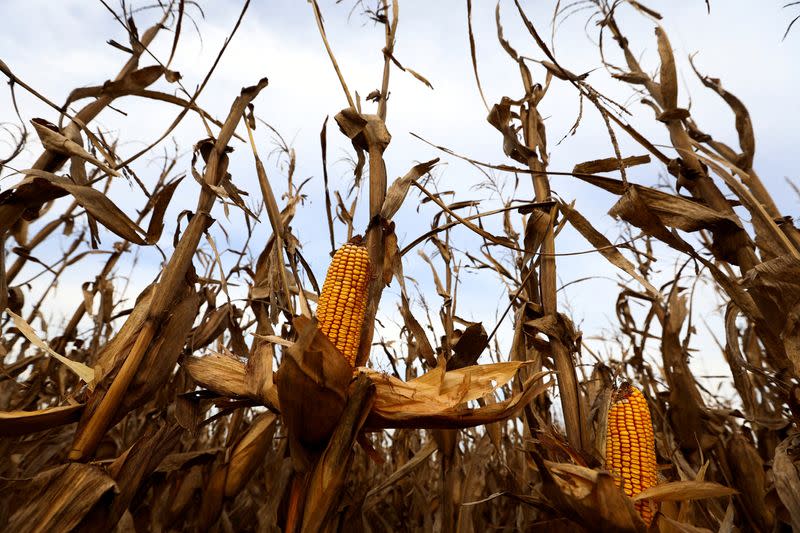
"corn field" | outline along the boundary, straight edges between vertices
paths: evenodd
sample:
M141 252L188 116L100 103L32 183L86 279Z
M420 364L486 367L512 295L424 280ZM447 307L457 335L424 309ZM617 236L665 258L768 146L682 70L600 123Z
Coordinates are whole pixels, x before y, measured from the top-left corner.
M403 25L404 1L295 2L311 28L329 84L316 81L313 90L335 95L337 106L316 119L317 153L299 153L269 118L271 74L248 63L232 81L242 88L209 112L204 95L253 15L249 0L225 3L231 17L224 36L211 31L202 2L179 0L113 4L102 0L93 7L113 22L123 41L107 36L118 66L105 72L106 60L90 64L92 84L62 78L63 102L30 82L25 64L0 55L8 108L0 110L0 455L0 530L12 532L105 531L333 532L636 531L800 531L800 234L770 178L762 180L757 170L755 129L748 107L701 56L691 56L685 72L658 7L632 0L552 1L550 19L535 18L520 0L452 2L452 17L467 24L459 52L473 85L460 88L485 117L480 143L491 146L491 161L462 150L419 115L415 132L393 130L393 105L409 85L435 94L436 73L418 71L404 50L423 30ZM614 269L613 291L603 296L615 311L606 330L576 322L572 308L600 303L566 301L564 264L577 257L587 279L603 268ZM380 58L370 93L359 94L337 49L349 37L331 30L330 19L349 19L351 32L380 33L379 47L362 52ZM725 109L731 131L706 131L684 79L691 77ZM564 59L553 38L567 19L585 24L587 39L578 45L593 67L585 72ZM603 126L592 161L577 160L561 144L593 119ZM487 89L482 49L495 46L515 75L502 80L503 95ZM185 40L205 36L214 59L198 77ZM144 140L105 125L110 116L124 124L158 121L160 133ZM700 374L695 361L717 359L724 373L721 382ZM476 308L487 293L503 295L495 316ZM397 142L411 142L421 157L389 155ZM589 195L568 199L563 184L580 182ZM461 171L478 175L479 188L458 187ZM614 199L607 214L589 208L600 196ZM599 89L612 84L630 97L622 103ZM178 145L173 134L190 131L193 145ZM574 123L566 132L553 125L553 114ZM631 27L647 29L645 41L630 38ZM714 2L699 2L707 17L715 18ZM304 101L279 102L300 115ZM573 169L550 165L557 152ZM584 248L562 245L571 232ZM34 102L45 114L31 115L24 102ZM564 95L571 106L549 104Z

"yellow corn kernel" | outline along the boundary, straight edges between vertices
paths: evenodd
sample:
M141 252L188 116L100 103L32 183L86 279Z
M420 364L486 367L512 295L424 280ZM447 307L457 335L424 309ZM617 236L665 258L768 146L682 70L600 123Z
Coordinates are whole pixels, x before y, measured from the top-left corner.
M609 409L606 439L606 468L611 471L618 486L622 488L627 496L632 497L656 484L656 458L653 426L646 400L642 393L628 382L624 382L613 394ZM645 523L649 526L654 516L654 504L648 500L635 501L635 507Z
M346 358L351 366L355 366L360 341L360 337L366 306L370 267L368 252L361 242L361 237L356 237L336 251L329 267L318 303L317 314L320 329Z

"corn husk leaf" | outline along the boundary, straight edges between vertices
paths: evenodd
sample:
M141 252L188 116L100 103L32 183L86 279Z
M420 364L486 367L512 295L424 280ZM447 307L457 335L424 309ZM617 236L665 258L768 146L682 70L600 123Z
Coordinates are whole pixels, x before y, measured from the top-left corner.
M182 367L188 372L192 379L202 386L220 394L231 397L248 397L250 393L245 380L245 363L234 357L216 353L211 353L203 357L187 357L181 363Z
M553 463L544 461L535 451L533 457L542 476L543 481L541 491L545 497L563 511L570 510L573 514L569 518L576 521L591 531L645 531L645 526L633 504L616 485L610 473L568 463Z
M477 399L479 391L491 391L500 385L492 384L491 370L480 369L479 365L460 370L475 369L475 383L471 382L472 375L469 371L453 377L445 376L442 382L446 386L440 394L437 388L425 383L420 384L413 380L407 383L387 375L374 372L367 372L377 388L375 404L366 425L368 429L411 427L434 429L463 428L492 423L510 417L535 397L544 392L552 385L553 381L542 383L541 378L549 372L539 372L523 383L522 391L501 402L477 408L462 407L463 398ZM497 369L495 376L499 378L508 368Z
M439 367L409 382L365 367L358 368L358 372L367 376L376 386L375 402L366 425L370 429L389 427L468 427L495 422L511 416L529 400L548 389L552 383L540 381L548 372L538 372L526 381L521 392L504 401L473 409L459 406L467 402L479 399L508 383L519 369L531 363L515 361L485 365L475 365L451 371ZM280 405L273 405L286 417L287 408L283 400L297 404L293 413L288 415L301 433L301 441L321 444L335 425L346 398L346 387L352 376L352 370L342 355L318 329L311 330L311 320L298 315L294 320L295 328L306 333L303 342L299 340L290 347L277 375L277 394ZM257 398L256 394L246 386L245 363L234 358L217 354L187 358L181 363L195 381L216 392L224 395ZM320 405L328 405L331 412L320 409ZM314 390L298 394L306 386ZM326 395L327 400L320 400L319 394Z
M298 315L294 320L294 325L299 333L298 341L287 350L276 375L276 380L283 421L287 428L293 459L299 461L298 468L305 463L303 450L322 451L335 428L344 409L347 399L347 389L353 374L352 369L344 357L317 327L317 322Z
M736 490L713 482L701 481L686 480L659 484L646 490L641 492L632 498L635 501L650 499L657 501L676 501L700 499L722 497L737 494Z
M376 409L382 413L390 413L396 411L431 413L477 399L506 384L525 363L517 361L485 365L475 365L447 372L440 366L415 379L405 382L393 376L366 368L359 368L360 372L368 375L378 388L378 396L376 400ZM547 372L541 372L536 376L543 377Z

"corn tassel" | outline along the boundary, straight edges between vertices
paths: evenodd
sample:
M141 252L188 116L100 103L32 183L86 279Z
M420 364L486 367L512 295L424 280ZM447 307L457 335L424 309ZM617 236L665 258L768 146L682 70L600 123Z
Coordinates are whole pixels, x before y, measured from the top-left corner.
M368 252L361 242L361 237L356 237L336 251L329 267L318 303L317 314L320 329L345 357L351 365L355 367L366 306L370 267Z
M645 398L639 390L625 381L613 394L608 414L606 441L606 468L611 471L618 486L622 488L627 496L632 497L656 484L656 459L653 427L648 406ZM648 527L652 521L654 513L653 503L648 500L635 501L635 507Z

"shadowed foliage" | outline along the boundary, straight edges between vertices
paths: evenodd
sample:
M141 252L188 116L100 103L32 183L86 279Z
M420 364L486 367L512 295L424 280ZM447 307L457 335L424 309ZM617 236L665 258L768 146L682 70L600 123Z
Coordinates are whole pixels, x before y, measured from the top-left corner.
M430 141L440 158L389 169L383 155L390 145L390 76L409 76L433 90L429 78L402 62L399 0L351 1L351 15L365 17L384 32L380 84L365 100L350 90L317 0L305 4L341 86L342 110L332 110L338 133L322 128L319 179L326 212L316 234L336 255L324 284L317 281L292 224L306 204L293 150L258 112L258 98L269 89L264 73L243 72L240 94L231 94L225 117L214 117L197 103L218 62L197 85L184 83L172 64L188 26L203 32L201 3L176 0L148 5L161 19L141 32L134 21L143 15L123 2L113 17L128 33L128 43L108 42L126 56L117 73L97 73L96 85L74 89L62 106L51 102L3 60L0 67L12 93L26 91L48 105L48 117L28 117L18 109L19 126L1 126L14 140L0 157L0 434L0 529L7 531L607 531L800 531L800 232L779 208L754 167L756 139L746 104L690 57L694 76L730 109L738 146L728 146L703 129L681 93L674 53L658 12L636 0L556 2L551 27L578 13L597 25L597 72L574 74L540 35L545 28L516 0L496 5L494 40L519 73L496 102L486 101L476 49L490 37L474 34L472 0L452 14L469 20L465 48L496 144L497 164L479 161L446 148L447 138ZM559 235L568 225L586 240L586 275L593 276L591 262L608 262L620 271L611 357L595 354L559 298ZM575 163L572 171L551 170L545 104L554 90L579 95L577 130L588 107L607 126L606 157ZM733 399L714 394L689 363L696 329L695 286L702 281L722 304L725 325L716 342L730 370ZM172 108L176 116L166 132L126 159L106 130L95 123L100 113L130 99ZM552 191L553 176L584 182L617 198L609 213L624 230L619 239L604 235L581 207L588 199L566 200ZM458 295L470 290L467 270L507 289L507 306L494 324L470 321ZM487 198L463 198L438 188L438 164L459 159L485 174ZM164 256L157 278L128 300L118 269L149 247ZM51 322L58 282L99 254L104 259L100 271L81 270L85 282L64 323ZM352 147L353 174L341 191L328 181L328 137L341 134ZM188 166L160 145L190 113L202 121ZM429 231L401 246L403 215L417 197L433 213ZM264 125L275 137L286 184L268 175L261 157ZM602 76L628 88L643 106L627 108L599 92L590 82ZM148 199L135 209L112 198L111 184L124 179ZM241 190L231 170L233 162L246 162L260 190ZM649 43L627 39L622 19L654 28ZM414 263L430 274L431 295L403 270ZM626 169L644 167L668 180L635 183ZM174 194L186 175L193 176L194 206ZM249 9L246 0L216 59L220 61ZM162 168L139 177L135 162L157 156ZM502 26L512 21L526 30L525 42L512 42ZM646 122L661 129L669 147L639 132ZM653 265L658 258L676 267L666 284ZM221 246L233 231L246 235L241 250ZM642 153L622 154L618 137L632 140ZM166 59L150 51L157 39L169 43ZM13 167L25 154L36 152L29 169ZM643 68L642 50L649 50L656 70ZM224 209L225 219L210 215L216 205ZM395 315L395 330L381 321ZM535 49L538 60L517 51ZM473 246L455 244L465 234Z

